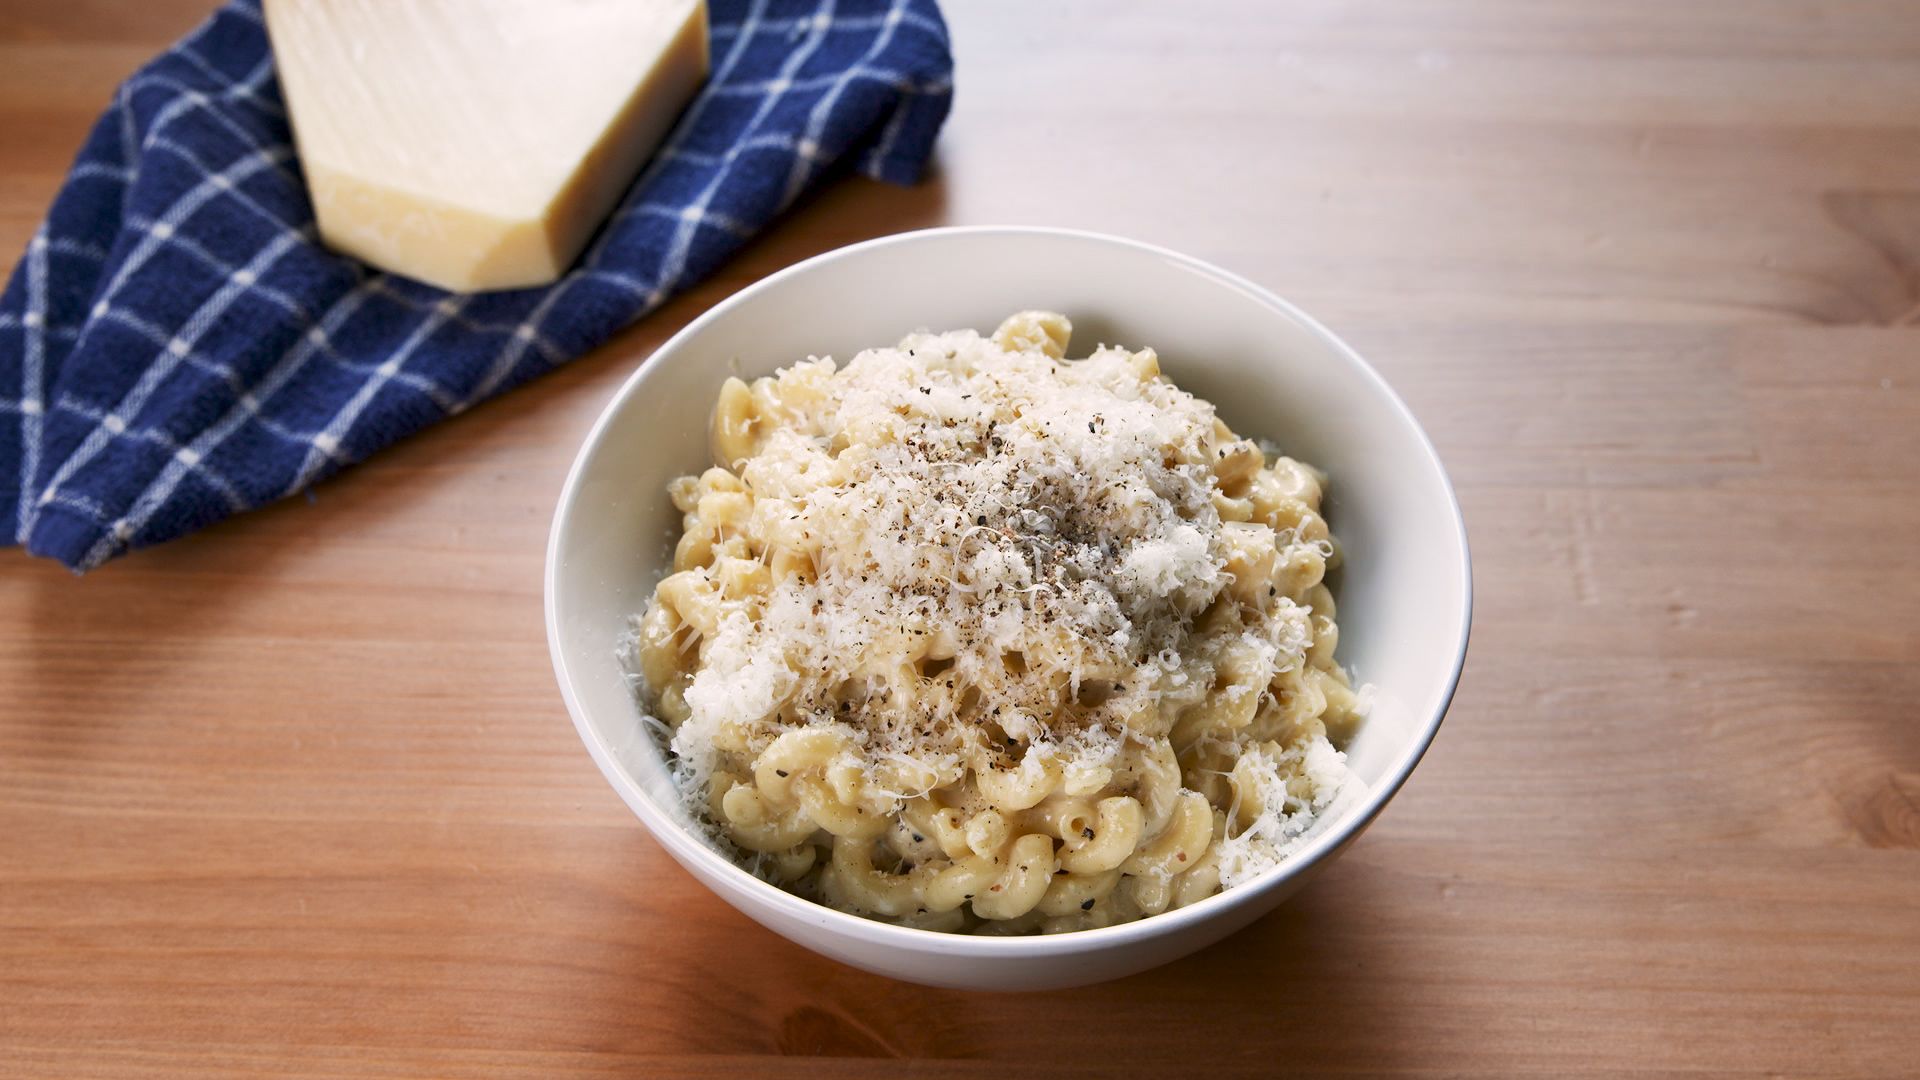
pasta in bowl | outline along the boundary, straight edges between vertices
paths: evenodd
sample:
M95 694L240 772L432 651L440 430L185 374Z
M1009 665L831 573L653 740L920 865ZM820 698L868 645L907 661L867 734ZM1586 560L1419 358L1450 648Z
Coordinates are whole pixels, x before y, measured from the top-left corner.
M722 848L760 876L841 911L923 929L997 934L1054 933L1112 926L1194 903L1270 870L1364 790L1340 753L1364 710L1334 654L1339 633L1326 573L1340 555L1321 512L1323 475L1230 430L1211 406L1163 375L1155 352L1107 346L1067 361L1071 322L1058 312L1020 311L992 332L914 333L894 347L863 350L844 366L813 358L751 381L726 380L711 418L712 467L670 485L683 525L672 562L628 639L629 660L692 812Z
M1465 656L1471 591L1464 526L1440 461L1406 407L1352 349L1308 317L1245 279L1163 248L1053 228L937 229L871 240L799 263L720 302L652 352L588 431L558 499L546 558L545 621L557 682L579 737L607 780L667 856L715 895L769 929L825 956L893 977L943 986L1004 990L1073 986L1142 971L1215 942L1272 910L1348 847L1400 788L1439 729ZM939 349L912 378L854 377L854 357L919 327L988 331ZM954 457L919 436L974 448L987 421L1004 444L1032 436L1001 409L1044 424L1039 457ZM692 903L687 884L643 851L633 868L666 913ZM881 405L839 439L822 426L828 394L856 391ZM857 511L889 488L942 495L885 524ZM999 368L1029 385L989 415L968 373ZM1037 306L1072 316L1075 361L1039 317L994 336L1006 314ZM853 561L872 557L924 588L857 592ZM923 746L893 692L941 713ZM656 592L678 608L652 631L675 646L643 657ZM1268 573L1263 525L1274 533L1267 604L1246 583ZM1026 483L1018 498L987 496L1006 482ZM717 465L711 419L724 390Z

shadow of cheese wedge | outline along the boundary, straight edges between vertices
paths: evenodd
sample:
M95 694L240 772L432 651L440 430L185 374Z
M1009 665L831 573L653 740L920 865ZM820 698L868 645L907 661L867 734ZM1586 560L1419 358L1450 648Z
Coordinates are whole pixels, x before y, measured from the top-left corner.
M267 26L320 234L326 245L383 269L459 292L507 289L552 283L568 268L629 186L708 72L705 0L264 0Z

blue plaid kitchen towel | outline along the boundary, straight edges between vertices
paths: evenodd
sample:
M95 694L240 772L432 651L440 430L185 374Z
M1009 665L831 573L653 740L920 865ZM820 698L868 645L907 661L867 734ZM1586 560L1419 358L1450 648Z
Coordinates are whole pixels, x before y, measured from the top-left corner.
M575 269L550 288L457 295L374 270L319 247L277 85L258 0L237 0L126 81L91 133L54 204L0 296L0 503L15 543L83 572L133 548L158 543L302 489L390 443L579 355L717 267L755 232L838 166L902 184L917 179L950 104L952 66L946 29L934 0L711 0L712 76Z

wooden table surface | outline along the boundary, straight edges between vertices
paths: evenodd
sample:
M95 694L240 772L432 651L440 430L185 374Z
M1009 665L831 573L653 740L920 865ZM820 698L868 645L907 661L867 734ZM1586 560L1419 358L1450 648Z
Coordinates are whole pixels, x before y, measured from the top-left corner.
M949 0L961 89L932 180L909 190L848 181L795 212L713 279L561 372L382 454L313 493L75 579L56 566L0 551L0 1075L965 1076L1239 1075L1282 1068L1379 1075L1920 1075L1920 46L1920 6L1909 0L1248 0L1198 21L1168 5ZM1470 522L1479 590L1472 657L1439 742L1374 829L1300 897L1229 942L1150 974L1074 992L995 996L898 985L818 958L740 917L669 862L598 775L567 720L546 660L539 585L548 519L570 455L610 393L659 342L717 300L793 260L872 235L946 223L1049 223L1129 234L1218 261L1297 301L1356 343L1409 400L1449 464ZM207 10L205 1L8 0L0 14L0 252L19 252L110 88Z

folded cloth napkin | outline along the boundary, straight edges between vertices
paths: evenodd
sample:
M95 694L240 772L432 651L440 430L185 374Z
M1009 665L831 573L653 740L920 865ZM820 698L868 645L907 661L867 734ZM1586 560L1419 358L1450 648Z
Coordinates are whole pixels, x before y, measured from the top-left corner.
M812 185L845 167L900 184L917 179L950 104L952 67L946 29L934 0L711 0L712 76L575 269L550 288L458 295L374 270L318 246L257 0L236 0L125 83L95 128L0 299L0 513L11 513L12 540L79 571L300 490L389 443L576 357L713 269Z

